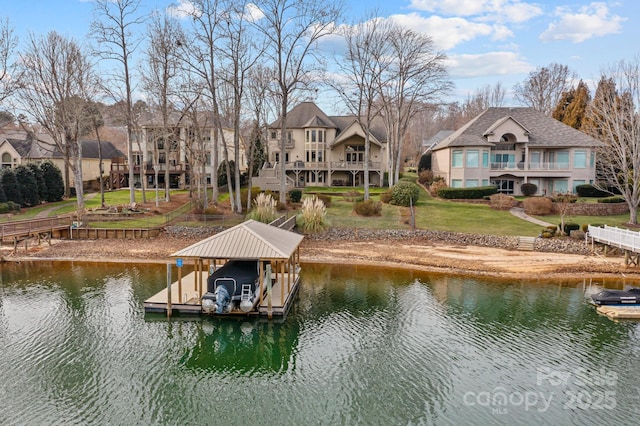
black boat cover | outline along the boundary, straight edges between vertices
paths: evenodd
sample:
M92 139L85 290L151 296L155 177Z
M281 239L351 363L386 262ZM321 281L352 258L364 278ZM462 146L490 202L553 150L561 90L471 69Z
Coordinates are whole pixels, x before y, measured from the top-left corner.
M258 261L254 260L231 260L217 270L207 278L207 290L210 294L215 292L216 280L221 279L217 282L224 285L232 298L241 294L243 284L250 284L252 291L255 290L255 286L259 276ZM233 279L236 283L235 288L230 288L231 281L227 279Z
M591 296L594 303L600 305L640 304L640 288L632 288L627 290L603 290Z

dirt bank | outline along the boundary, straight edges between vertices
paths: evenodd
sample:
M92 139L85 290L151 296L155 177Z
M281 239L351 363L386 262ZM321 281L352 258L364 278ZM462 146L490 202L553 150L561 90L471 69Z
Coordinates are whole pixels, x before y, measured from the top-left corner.
M438 272L522 278L582 278L615 277L640 280L640 268L625 266L623 257L606 257L594 254L569 254L553 252L525 251L419 240L415 241L408 240L326 241L306 238L301 245L301 262L313 262L386 265ZM5 261L17 261L41 259L118 262L173 262L171 254L200 240L201 236L185 236L165 234L153 239L129 240L53 240L52 244L31 242L27 250L21 245L15 255L12 247L4 246L0 253Z

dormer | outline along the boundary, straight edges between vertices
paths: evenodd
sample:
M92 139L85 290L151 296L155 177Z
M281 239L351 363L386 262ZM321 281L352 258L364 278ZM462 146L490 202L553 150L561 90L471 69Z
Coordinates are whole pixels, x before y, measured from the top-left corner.
M508 116L500 119L493 123L482 135L487 139L488 142L499 144L502 143L527 143L529 140L530 131L524 126L512 117Z

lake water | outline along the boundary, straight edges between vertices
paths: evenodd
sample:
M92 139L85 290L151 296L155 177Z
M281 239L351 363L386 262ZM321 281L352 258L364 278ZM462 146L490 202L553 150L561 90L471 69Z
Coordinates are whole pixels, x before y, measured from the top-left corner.
M304 265L302 285L297 303L285 321L184 318L143 314L142 301L167 285L165 265L141 265L42 262L1 265L0 300L0 424L36 425L49 424L197 425L261 423L282 425L335 424L636 424L640 410L640 322L614 322L598 315L584 296L596 290L594 283L575 282L553 283L484 280L356 266Z

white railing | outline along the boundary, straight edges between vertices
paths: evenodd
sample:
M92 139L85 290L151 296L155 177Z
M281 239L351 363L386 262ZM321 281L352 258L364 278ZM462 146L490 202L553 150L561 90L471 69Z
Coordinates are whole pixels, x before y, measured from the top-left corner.
M594 241L601 242L613 246L640 253L640 233L624 229L605 225L604 228L596 227L589 224L587 237Z

